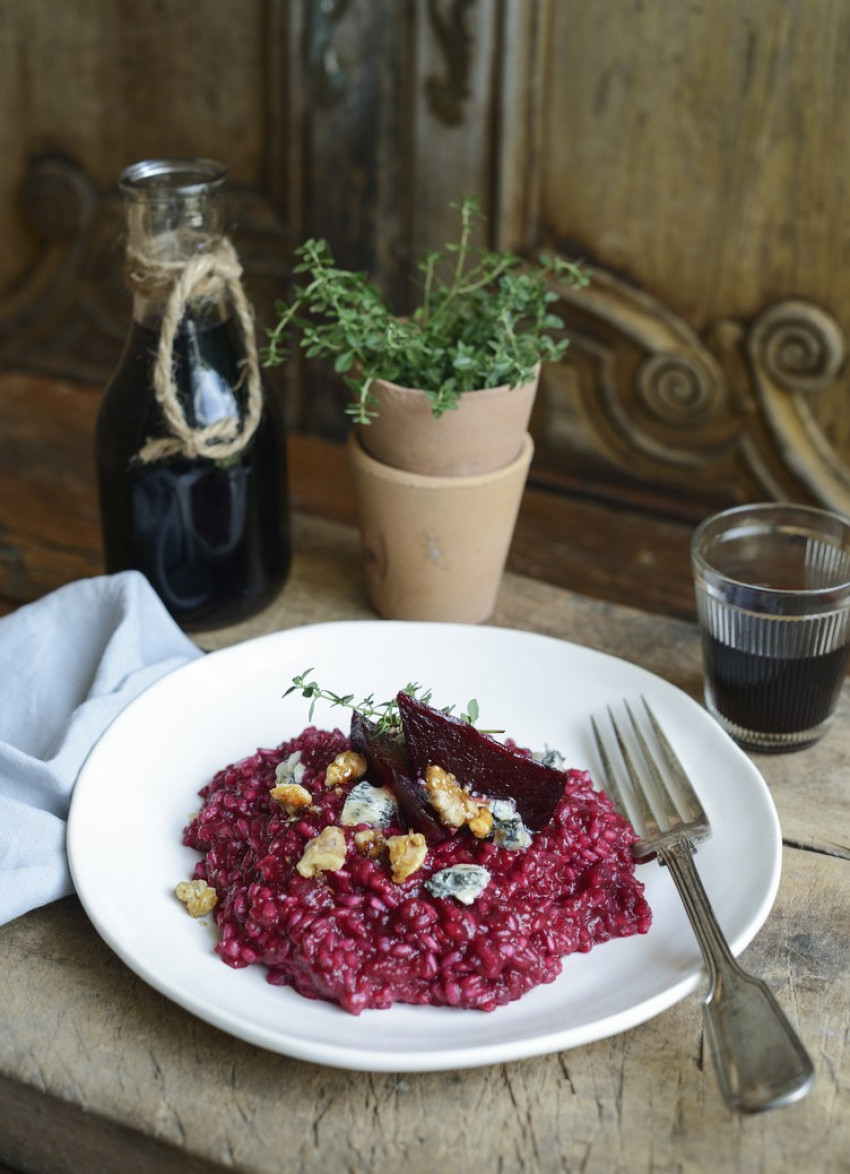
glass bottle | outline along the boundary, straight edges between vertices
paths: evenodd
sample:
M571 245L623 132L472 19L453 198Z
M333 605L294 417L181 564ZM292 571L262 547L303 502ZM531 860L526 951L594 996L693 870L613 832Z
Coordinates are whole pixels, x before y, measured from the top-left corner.
M133 318L125 349L99 408L95 443L106 572L135 568L144 573L174 618L186 629L211 628L237 622L265 607L284 583L291 563L285 435L278 407L262 386L250 313L239 278L241 270L223 230L222 188L226 173L220 163L200 160L148 160L126 169L121 177L127 228L127 282L133 292Z

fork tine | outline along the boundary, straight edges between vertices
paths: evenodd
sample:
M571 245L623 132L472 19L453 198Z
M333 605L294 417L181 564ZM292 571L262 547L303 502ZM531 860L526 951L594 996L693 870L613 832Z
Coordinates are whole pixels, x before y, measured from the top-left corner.
M651 837L660 833L659 825L654 808L644 787L634 760L612 711L609 705L608 710L609 717L626 771L630 782L642 828L639 833L645 837Z
M596 744L597 749L602 763L604 774L612 789L616 792L616 796L612 795L612 799L618 806L622 806L622 796L615 782L612 764L605 745L597 725L595 718L591 715L590 721Z
M591 716L590 721L597 749L602 765L605 784L605 790L620 815L630 823L632 823L632 816L624 794L618 783L616 774L605 744L598 727L595 718Z
M685 822L691 822L705 818L705 812L687 774L645 697L641 697L642 701L657 741L664 755L668 768L674 776L680 792L680 810Z
M681 826L688 821L675 795L660 771L657 760L628 702L624 700L623 704L631 723L645 765L653 784L654 792L659 801L659 813L668 828L673 829ZM680 765L677 780L678 782L683 772ZM660 727L653 727L657 737L660 732ZM667 750L672 751L667 742Z

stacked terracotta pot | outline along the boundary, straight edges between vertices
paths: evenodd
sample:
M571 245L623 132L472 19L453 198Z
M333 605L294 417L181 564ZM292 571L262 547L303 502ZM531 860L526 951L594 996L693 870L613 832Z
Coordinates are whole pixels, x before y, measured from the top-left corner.
M348 447L356 495L367 582L373 605L385 618L476 623L492 615L533 452L528 426L537 386L537 380L511 390L505 387L464 393L456 408L435 419L424 392L377 382L372 389L381 406L376 421L351 431Z

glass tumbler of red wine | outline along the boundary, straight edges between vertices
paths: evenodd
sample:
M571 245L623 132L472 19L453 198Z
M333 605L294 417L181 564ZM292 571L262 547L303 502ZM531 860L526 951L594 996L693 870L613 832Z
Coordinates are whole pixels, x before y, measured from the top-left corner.
M693 534L691 552L703 653L706 707L738 744L749 750L772 752L798 750L819 740L832 724L850 656L850 521L834 513L813 507L779 503L759 503L731 509L704 520Z

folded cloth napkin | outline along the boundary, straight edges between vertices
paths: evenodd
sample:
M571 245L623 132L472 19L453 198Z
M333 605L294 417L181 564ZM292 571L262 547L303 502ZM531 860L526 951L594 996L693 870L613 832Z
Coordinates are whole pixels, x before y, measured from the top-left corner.
M130 571L71 583L0 620L0 924L73 891L65 848L66 824L73 787L88 752L115 716L151 683L202 652L180 630L142 574Z

